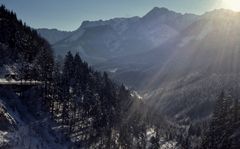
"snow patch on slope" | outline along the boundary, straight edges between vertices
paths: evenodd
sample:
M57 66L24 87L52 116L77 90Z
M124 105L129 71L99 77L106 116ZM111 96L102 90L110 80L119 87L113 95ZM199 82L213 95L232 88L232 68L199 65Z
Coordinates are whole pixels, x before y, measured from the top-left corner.
M177 146L177 142L173 141L168 141L160 140L160 149L177 149L178 147Z
M17 96L11 95L12 96L10 97L15 99L10 99L3 97L0 98L0 110L4 112L2 114L0 111L0 148L21 149L31 148L32 149L51 149L55 148L60 149L66 149L68 144L60 144L58 136L56 136L52 133L50 124L51 124L49 120L47 119L41 120L37 120L28 112L27 107L21 104L20 100ZM4 127L2 122L3 118L7 119L6 123L9 128L8 130ZM5 102L9 102L9 100L14 100L16 106L14 106Z

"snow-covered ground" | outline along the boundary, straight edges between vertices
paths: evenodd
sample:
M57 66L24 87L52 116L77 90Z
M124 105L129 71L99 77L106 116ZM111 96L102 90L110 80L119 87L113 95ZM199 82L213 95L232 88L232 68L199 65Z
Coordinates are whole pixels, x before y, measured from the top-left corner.
M23 81L19 80L12 80L14 79L8 80L4 78L0 78L0 85L9 85L7 84L12 85L34 85L41 84L41 82L39 81L35 81L21 80Z
M132 91L131 94L131 96L136 98L140 100L144 99L143 98L142 95L141 97L137 91Z
M166 140L165 138L161 137L159 141L159 146L160 148L158 149L179 149L177 145L177 142L173 140ZM146 148L149 149L151 145L151 142L150 141L152 137L156 137L156 133L154 129L155 128L148 128L146 132L147 140Z
M177 149L177 145L176 147L177 142L173 141L168 141L160 140L160 149Z
M11 98L16 98L17 107L13 107L6 102L5 97L0 97L0 149L4 148L17 149L65 149L69 147L69 144L65 143L62 144L59 136L52 132L52 124L48 117L41 119L37 119L28 111L26 106L21 103L20 99L16 96L11 96ZM3 127L7 125L9 127ZM8 101L12 99L7 99Z
M113 68L115 69L110 69L109 72L112 73L116 73L118 69L119 68Z

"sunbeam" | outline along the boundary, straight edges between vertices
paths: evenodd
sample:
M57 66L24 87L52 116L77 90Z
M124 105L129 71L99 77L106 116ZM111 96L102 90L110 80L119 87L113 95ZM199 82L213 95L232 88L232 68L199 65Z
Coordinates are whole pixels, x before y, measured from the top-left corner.
M238 0L222 0L222 6L225 8L230 9L236 11L240 11L240 1Z

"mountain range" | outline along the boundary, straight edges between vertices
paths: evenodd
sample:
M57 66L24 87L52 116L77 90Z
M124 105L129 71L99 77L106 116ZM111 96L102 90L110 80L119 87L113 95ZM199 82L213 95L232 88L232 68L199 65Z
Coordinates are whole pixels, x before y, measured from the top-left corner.
M85 57L85 59L93 64L103 62L116 57L132 55L150 50L160 45L169 39L175 36L183 29L190 24L195 21L197 17L196 15L188 14L183 15L179 13L176 13L165 8L158 8L156 7L144 16L143 17L121 18L115 18L110 20L102 21L104 20L94 21L84 21L78 29L74 31L70 32L57 31L56 29L39 29L38 32L44 37L49 40L55 50L56 54L63 54L67 52L66 50L69 50L73 52L80 52L81 55Z
M144 98L150 106L177 119L188 118L196 120L209 117L212 111L216 97L222 90L229 90L238 88L239 73L240 39L240 13L234 12L229 10L221 9L208 12L202 15L186 14L179 13L163 8L156 7L142 17L122 18L115 18L110 20L88 21L84 21L77 30L70 32L64 32L55 30L41 29L37 31L50 42L57 55L61 55L65 54L67 49L73 52L79 52L83 59L90 63L95 69L107 71L116 80L124 83L128 86L138 91Z

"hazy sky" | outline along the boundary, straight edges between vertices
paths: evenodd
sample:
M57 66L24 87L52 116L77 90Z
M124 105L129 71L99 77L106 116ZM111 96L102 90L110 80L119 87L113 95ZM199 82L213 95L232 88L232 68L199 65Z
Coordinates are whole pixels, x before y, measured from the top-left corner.
M73 30L79 27L82 21L87 20L92 20L107 19L115 17L143 16L154 7L165 7L172 10L179 12L186 13L184 12L200 14L213 9L221 7L221 0L0 0L0 3L6 5L6 7L10 9L15 11L20 19L21 19L29 25L35 28L56 28L62 30Z

